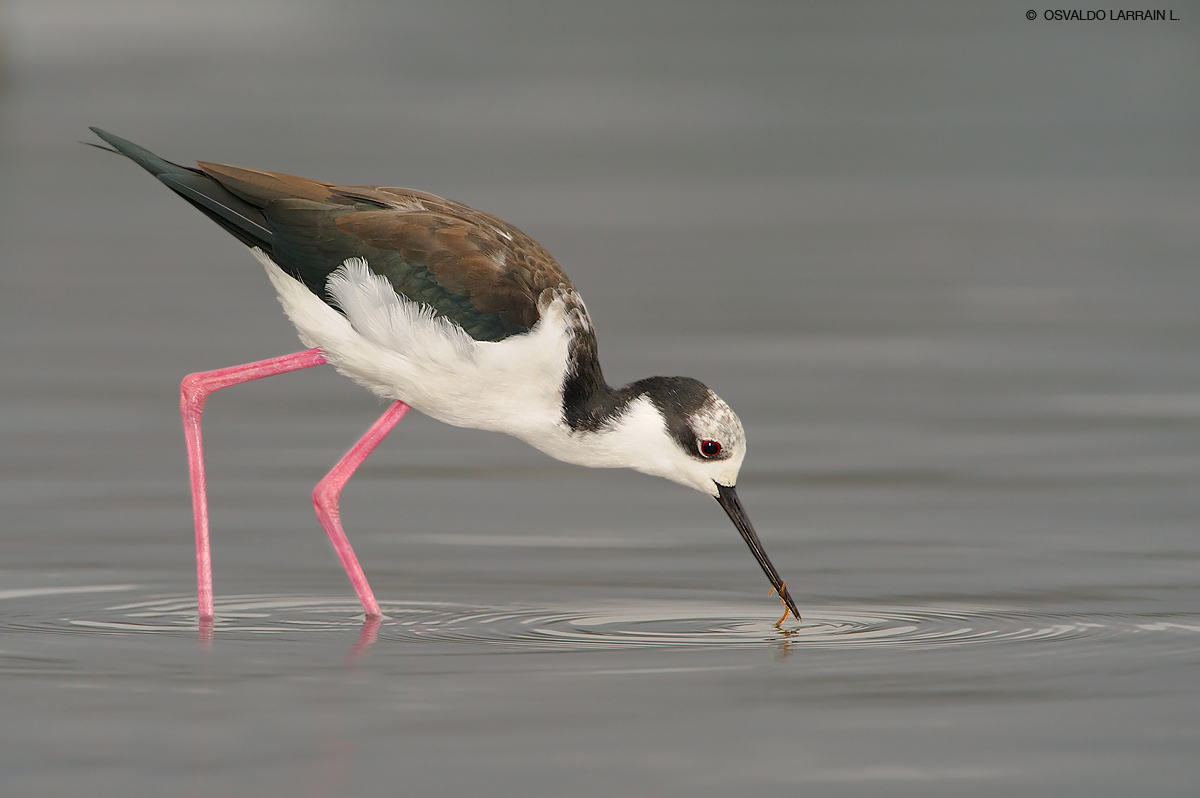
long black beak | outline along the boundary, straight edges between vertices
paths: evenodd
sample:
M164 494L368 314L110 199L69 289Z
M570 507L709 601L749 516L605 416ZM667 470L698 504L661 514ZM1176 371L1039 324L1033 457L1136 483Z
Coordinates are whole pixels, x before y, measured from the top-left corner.
M725 510L748 545L771 583L787 608L799 622L801 618L795 603L788 592L786 586L767 556L759 539L754 530L738 497L734 486L725 486L717 483L718 493L717 500Z

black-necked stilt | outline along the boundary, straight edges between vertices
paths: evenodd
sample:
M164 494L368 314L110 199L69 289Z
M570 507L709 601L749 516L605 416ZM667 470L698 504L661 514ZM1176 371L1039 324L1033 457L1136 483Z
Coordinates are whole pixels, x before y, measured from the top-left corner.
M562 461L594 467L627 467L686 485L716 498L744 538L787 609L799 619L797 607L766 554L738 498L734 485L747 447L741 422L727 404L701 382L684 377L651 377L614 390L604 380L588 313L565 272L537 242L495 217L424 192L400 188L337 185L289 175L202 162L195 169L171 163L130 142L93 127L98 136L145 169L252 250L264 267L307 351L185 377L180 393L190 466L196 535L199 616L208 621L214 612L200 419L208 394L231 385L326 363L393 404L314 490L314 506L369 617L380 617L380 609L340 524L337 499L348 478L411 407L449 424L509 433Z

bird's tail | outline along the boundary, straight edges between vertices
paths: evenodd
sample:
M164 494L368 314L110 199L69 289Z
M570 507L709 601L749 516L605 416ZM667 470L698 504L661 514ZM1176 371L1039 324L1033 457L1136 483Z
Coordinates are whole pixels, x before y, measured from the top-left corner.
M198 169L182 166L166 160L138 145L95 127L90 127L93 132L112 147L114 151L129 158L155 176L169 188L248 246L261 248L268 256L273 256L273 235L261 211L228 191L217 180Z
M129 158L157 177L165 175L181 176L189 174L197 175L202 174L197 170L182 166L165 160L142 147L96 127L89 129L114 148L116 152Z

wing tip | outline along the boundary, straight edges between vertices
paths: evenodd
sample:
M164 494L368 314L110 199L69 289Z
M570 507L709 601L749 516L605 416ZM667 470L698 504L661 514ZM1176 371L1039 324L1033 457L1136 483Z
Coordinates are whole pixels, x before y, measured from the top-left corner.
M138 145L95 126L88 126L91 131L112 147L114 151L129 158L152 174L156 176L174 172L194 172L194 170L166 160ZM99 149L108 149L92 144Z

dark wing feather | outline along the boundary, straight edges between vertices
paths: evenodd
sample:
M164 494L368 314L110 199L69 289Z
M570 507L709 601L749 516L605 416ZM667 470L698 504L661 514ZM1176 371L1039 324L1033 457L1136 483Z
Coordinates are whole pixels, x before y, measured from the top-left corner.
M564 271L540 245L512 226L492 216L424 192L407 189L370 186L342 186L285 174L200 162L197 169L168 162L133 143L93 128L97 134L247 245L261 247L276 263L328 303L326 285L329 275L348 258L364 258L373 272L386 278L400 295L424 304L459 325L476 340L497 340L529 330L539 319L539 301L548 290L574 290Z
M93 126L92 131L122 154L141 166L199 210L248 246L261 248L270 255L272 248L271 235L260 212L256 208L237 197L199 170L170 162L139 146Z
M406 262L423 266L443 289L455 295L465 297L480 313L496 315L507 330L528 330L538 320L538 299L546 289L571 289L572 285L557 263L538 244L503 222L476 212L458 213L435 207L399 213L394 210L359 211L340 216L337 221L338 229L375 248L396 253Z
M298 177L200 162L200 169L234 195L260 209L274 235L274 259L324 299L327 276L350 257L364 257L373 271L385 277L402 296L427 305L458 324L477 340L497 340L529 330L539 318L539 299L546 290L574 288L554 259L539 244L512 226L492 216L424 192L369 186L339 186Z

